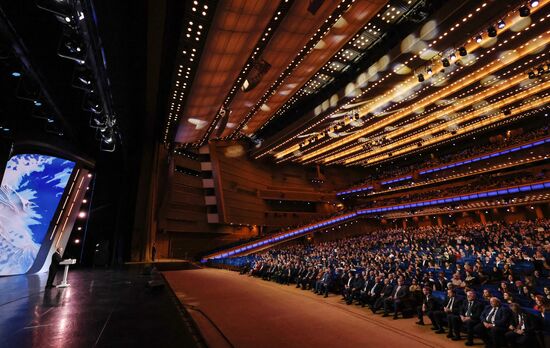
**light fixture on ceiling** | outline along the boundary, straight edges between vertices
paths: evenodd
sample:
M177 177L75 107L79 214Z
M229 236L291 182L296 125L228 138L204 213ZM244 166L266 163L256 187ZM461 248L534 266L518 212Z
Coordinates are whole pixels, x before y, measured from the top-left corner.
M530 11L529 7L528 7L524 5L519 8L519 11L520 17L526 17L530 15Z
M477 35L475 39L477 43L481 43L482 41L482 37L481 35Z
M500 19L497 25L498 29L502 29L504 28L506 24L505 24L504 20L501 19L501 21Z
M451 53L450 58L453 63L456 59L456 57L455 53Z
M488 36L491 37L496 37L497 35L497 31L495 27L494 26L490 26L487 30Z
M539 5L539 1L537 0L531 0L530 2L530 6L533 7L533 8L538 6Z
M417 75L418 81L419 82L423 82L424 80L424 75L421 73Z
M433 68L429 67L427 69L427 74L431 76L433 72L432 73L432 69Z
M465 56L467 55L467 51L465 47L463 46L459 48L458 51L460 55L461 56Z
M450 65L450 63L448 59L447 58L443 58L442 61L443 68L444 67L449 67Z

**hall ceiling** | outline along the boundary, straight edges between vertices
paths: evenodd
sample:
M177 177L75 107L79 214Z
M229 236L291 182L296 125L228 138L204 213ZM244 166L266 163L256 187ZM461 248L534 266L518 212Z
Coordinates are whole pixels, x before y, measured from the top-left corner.
M270 138L256 142L255 158L270 158L278 163L365 165L369 166L448 142L466 139L483 130L536 115L548 105L548 58L546 47L550 38L548 0L532 6L526 1L462 1L459 5L447 3L426 19L422 18L424 1L288 1L274 2L234 0L219 2L187 97L172 116L175 121L173 137L176 143L199 147L210 139L253 138L274 120L282 118L305 99L321 95L322 90L357 67L357 62L370 58L373 63L359 71L355 69L351 80L347 85L290 120L289 125ZM383 51L375 44L403 20L411 22L410 34L394 47ZM240 87L260 59L271 65L254 88L244 93ZM310 3L321 4L314 15L307 10ZM528 16L520 16L520 7L531 12ZM224 120L222 108L227 109L228 119Z

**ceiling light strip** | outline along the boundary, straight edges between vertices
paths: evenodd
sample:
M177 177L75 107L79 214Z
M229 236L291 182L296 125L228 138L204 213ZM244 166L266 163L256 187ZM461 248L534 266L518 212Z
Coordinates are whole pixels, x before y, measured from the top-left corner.
M257 58L260 57L272 38L285 17L290 13L290 7L294 4L294 0L281 0L279 4L255 46L255 47L247 60L244 67L239 74L232 87L226 96L222 105L223 108L228 108L239 89L242 85L250 71L253 68ZM203 136L197 144L198 147L204 145L211 135L215 128L222 114L218 112L203 135Z
M522 46L515 50L517 55L508 60L499 59L480 69L476 73L469 75L453 84L454 88L449 88L433 94L399 112L387 117L386 119L369 126L364 129L321 149L309 154L302 156L301 160L303 161L355 140L368 134L378 129L385 127L414 112L416 109L428 106L438 100L447 97L497 71L515 62L536 50L546 45L550 40L550 30L539 37L532 39L529 44ZM338 153L334 155L333 159L344 156ZM280 159L280 153L275 156Z
M275 81L263 95L254 105L249 112L234 130L227 138L230 139L234 139L240 132L243 128L256 113L263 104L271 97L284 81L314 48L323 37L329 32L332 27L356 0L343 0L337 7L335 11L327 18L323 24L315 33L308 42L299 52Z
M172 82L173 86L169 96L168 105L168 114L162 137L163 143L166 145L174 139L176 127L179 123L183 113L184 105L188 97L191 85L200 61L211 24L217 1L199 0L193 0L193 2L185 3L186 9L181 30L180 41L178 48L178 54L179 58L176 64L173 81Z
M369 108L369 111L361 111L361 117L374 110L388 101L386 99L393 95L392 90L391 93L386 93L382 96L378 97L362 109ZM360 137L365 134L361 132L336 141L333 145L326 147L315 152L313 156L323 153L341 145L347 143ZM294 145L288 149L280 152L276 154L276 158L280 158L298 149L298 145ZM469 40L467 44L467 51L470 53L481 46L473 40ZM410 86L415 86L419 83L413 78L409 78L408 81ZM394 122L398 119L398 115L394 115L393 117L387 117ZM371 86L360 94L362 95L375 86ZM377 127L374 125L368 128L374 131ZM355 101L358 97L354 97L348 104ZM379 127L383 127L391 122L383 122L385 123ZM519 16L515 16L515 20L519 20ZM505 30L508 30L510 26L507 26ZM336 112L343 108L339 108ZM383 80L383 77L379 82ZM464 18L471 19L466 17Z

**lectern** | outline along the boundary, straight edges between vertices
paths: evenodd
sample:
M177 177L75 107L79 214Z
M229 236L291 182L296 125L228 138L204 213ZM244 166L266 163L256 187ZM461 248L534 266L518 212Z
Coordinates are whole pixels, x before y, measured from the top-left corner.
M62 261L58 264L65 266L64 271L63 279L61 283L56 286L58 288L64 288L69 286L71 284L67 283L67 279L69 267L69 265L73 265L76 263L76 259L67 259Z

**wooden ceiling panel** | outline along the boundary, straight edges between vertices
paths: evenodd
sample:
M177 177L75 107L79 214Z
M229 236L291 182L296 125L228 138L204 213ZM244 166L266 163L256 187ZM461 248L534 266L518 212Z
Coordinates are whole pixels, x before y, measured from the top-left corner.
M222 2L218 5L196 75L191 87L191 91L183 113L176 137L176 142L186 143L196 141L202 135L207 124L214 118L226 95L233 84L263 31L277 6L277 2L267 2L260 0L234 0Z
M383 0L377 1L359 1L353 4L326 36L323 38L324 48L313 50L291 75L287 78L279 90L267 101L268 111L261 110L252 118L248 124L247 131L252 133L262 125L289 99L323 66L372 18L388 1Z
M308 42L310 38L339 5L340 1L326 1L317 12L315 16L307 11L309 2L303 1L296 1L270 41L261 58L268 62L272 68L265 74L260 82L253 90L246 92L239 91L230 106L232 113L229 122L232 124L239 124L249 111L251 106L259 100L266 91L293 59L304 45ZM231 133L233 129L228 127L223 135L225 136Z

